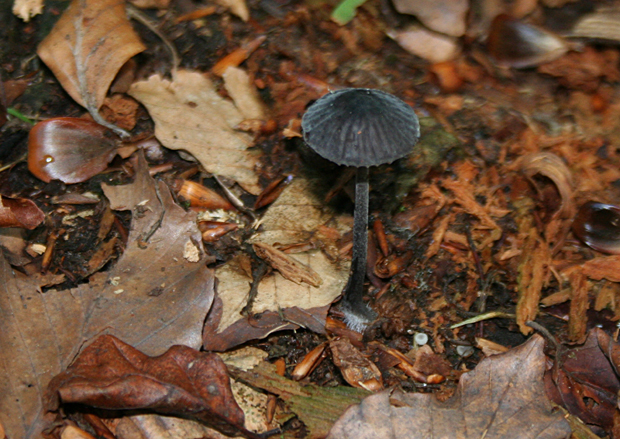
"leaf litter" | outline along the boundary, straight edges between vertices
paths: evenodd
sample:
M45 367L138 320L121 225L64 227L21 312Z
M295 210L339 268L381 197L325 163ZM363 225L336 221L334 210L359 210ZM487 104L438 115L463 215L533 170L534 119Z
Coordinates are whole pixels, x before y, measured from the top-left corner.
M201 237L194 220L195 214L185 211L173 202L168 188L149 177L144 158L136 161L136 179L131 185L110 187L105 190L114 209L131 209L135 216L125 251L113 269L94 276L89 283L66 292L47 291L43 295L33 280L7 268L3 269L2 318L4 325L1 354L5 366L2 371L3 379L7 386L2 408L5 426L25 437L42 428L40 416L40 398L52 376L70 364L84 342L103 332L108 332L150 355L159 355L174 343L197 348L201 345L202 324L213 300L214 276L205 264L208 258L201 246ZM198 261L190 262L182 256L187 242L199 247L201 256ZM29 320L33 312L43 318ZM15 376L14 370L23 370L21 377ZM20 324L26 318L32 323L27 326ZM9 403L9 395L20 404Z
M504 45L488 45L489 59L452 38L443 55L434 49L415 53L438 63L429 66L406 54L406 27L385 32L403 44L404 50L384 42L382 19L370 4L354 7L346 27L327 21L314 6L260 3L265 23L202 19L220 11L212 9L192 22L176 22L175 45L198 29L215 41L223 34L226 48L197 43L191 51L208 47L205 73L178 70L169 81L159 74L134 83L155 125L155 135L166 148L189 151L204 169L198 186L227 179L219 188L242 213L204 212L223 231L199 233L194 214L176 205L164 180L192 178L200 169L179 160L175 170L166 152L150 150L151 172L163 172L162 181L151 181L143 158L113 161L108 170L136 176L128 186L101 185L116 213L114 224L120 234L104 242L89 262L88 283L66 290L40 290L55 278L72 275L52 253L57 241L70 238L78 226L74 219L95 217L96 209L74 215L70 207L61 224L71 230L49 233L40 265L19 254L22 248L36 255L33 241L6 255L19 272L2 261L6 286L1 297L3 320L8 322L2 336L5 386L0 419L12 436L26 428L40 429L40 399L47 382L57 373L69 382L83 359L106 362L105 357L90 356L88 341L103 332L115 334L134 357L147 364L177 343L176 352L199 347L223 351L248 341L268 352L278 368L275 376L266 361L244 375L231 367L234 374L286 402L288 413L274 409L280 425L301 419L311 438L338 434L349 416L361 413L369 423L355 435L381 437L397 428L386 413L408 412L405 429L422 419L416 435L449 425L441 417L455 415L460 429L453 429L445 436L471 433L481 423L484 437L501 437L507 424L522 437L564 437L568 433L559 413L550 412L539 382L544 363L540 337L477 364L479 353L464 355L480 333L515 346L533 318L555 328L558 316L569 321L557 335L585 345L558 349L553 376L569 410L613 435L618 398L612 369L614 344L598 333L596 337L603 354L597 353L591 326L611 326L604 308L619 316L617 257L595 253L569 235L575 207L590 199L617 204L617 151L611 146L617 137L616 69L602 65L617 60L617 49L587 47L529 72L500 73L493 63L516 66L550 59L559 53L539 53L526 61L503 56ZM309 166L296 138L303 107L335 84L388 89L431 116L451 140L432 162L421 163L417 154L394 166L398 173L379 171L371 185L377 199L370 242L368 279L374 306L383 317L362 338L326 315L347 279L347 234L351 220L316 198L301 169ZM64 88L102 124L97 111L114 75L131 55L124 52L102 68L111 23L118 23L136 54L145 47L137 43L119 2L95 17L102 22L84 43L83 23L97 7L94 3L74 1L54 30L72 44L54 48L53 56L78 70L65 76L49 63ZM467 28L468 39L529 27L529 23L502 17L501 12L530 17L536 1L511 5L485 4ZM346 406L360 401L364 394L342 399L326 413L325 402L339 397L343 373L352 385L366 383L365 370L387 386L437 390L444 400L460 381L456 396L441 403L429 396L396 390L372 395L337 421ZM418 33L440 42L455 29L429 5L416 8ZM246 208L264 188L290 174L296 178L264 212ZM323 346L296 388L283 376L315 346ZM444 329L468 312L482 313L490 306L496 319L452 330ZM128 430L175 423L139 414L122 420ZM472 419L454 408L469 397L482 395ZM427 332L433 348L417 346L410 336L415 331ZM19 324L34 310L47 317L28 329ZM344 177L335 183L330 198L349 191ZM120 219L124 210L133 214L128 236ZM187 435L210 435L192 424L183 424ZM593 359L601 372L595 378L584 373ZM543 29L542 35L568 49L563 39ZM139 120L144 111L133 105L129 119ZM246 20L247 5L239 1L236 13ZM90 274L114 259L116 250L121 256L101 273ZM45 205L46 195L21 191ZM214 276L206 266L216 267L218 297L214 297ZM345 349L333 339L329 350L324 338L339 335ZM442 355L450 360L453 372L440 367ZM544 48L522 38L513 44ZM270 132L266 127L269 113L277 115ZM515 307L516 321L500 310ZM16 381L13 370L24 370L24 379ZM566 389L586 389L584 398ZM107 378L91 377L95 388ZM102 83L90 77L101 69ZM522 416L510 416L514 403ZM209 209L210 201L204 198L200 209ZM561 2L538 14L550 14ZM293 328L297 333L271 334ZM574 114L571 123L559 115ZM390 188L398 188L393 203ZM389 216L398 207L403 215Z

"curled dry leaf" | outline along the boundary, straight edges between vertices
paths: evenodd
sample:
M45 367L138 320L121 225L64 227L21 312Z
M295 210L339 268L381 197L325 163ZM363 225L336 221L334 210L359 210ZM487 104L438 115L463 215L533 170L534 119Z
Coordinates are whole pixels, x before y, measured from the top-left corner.
M553 253L562 244L564 239L570 228L570 221L573 217L576 211L574 200L572 175L570 170L561 158L553 153L543 152L525 156L521 161L522 171L526 177L530 179L536 188L536 185L531 178L536 175L541 175L550 179L556 187L560 195L561 203L559 207L547 224L545 228L545 237L548 243L555 243Z
M28 168L36 177L46 182L53 180L59 180L69 184L78 183L85 181L107 168L108 163L113 159L116 154L120 139L109 129L95 122L85 119L65 117L59 117L37 123L30 131L28 142Z
M32 200L20 198L15 199L0 196L0 227L19 227L29 229L33 229L43 222L45 215L36 205Z
M47 412L57 412L61 404L78 403L109 410L150 410L158 413L192 418L205 423L229 435L250 433L247 437L255 437L243 427L244 417L232 394L226 367L220 358L214 354L200 352L185 346L174 346L158 357L150 357L113 336L105 335L99 337L83 350L73 363L63 372L53 378L47 389L44 402Z
M620 378L617 371L620 370L620 345L612 340L604 331L597 327L590 331L584 344L561 352L558 366L548 371L545 376L545 382L547 393L555 403L566 408L570 413L578 417L586 423L596 425L610 432L614 424L614 416L617 410L617 394L620 389Z
M349 339L345 337L341 337L330 341L329 345L334 363L340 370L345 380L354 387L361 388L370 391L377 391L383 389L383 382L381 373L377 366L367 358L356 348L353 345Z
M51 31L38 47L37 53L54 74L68 94L77 102L86 108L95 117L104 100L110 85L120 69L131 57L143 51L145 47L139 39L126 16L125 9L125 2L121 0L73 0Z
M480 438L493 439L518 437L522 439L565 439L572 431L560 412L553 411L544 389L543 378L546 367L546 359L543 352L544 342L541 336L535 335L526 343L506 353L483 359L474 370L461 376L456 394L449 401L439 402L432 394L408 393L385 391L368 397L359 405L351 407L334 425L328 437L332 439L352 439L386 437L404 437L412 439L432 438L453 439L460 438L469 439Z

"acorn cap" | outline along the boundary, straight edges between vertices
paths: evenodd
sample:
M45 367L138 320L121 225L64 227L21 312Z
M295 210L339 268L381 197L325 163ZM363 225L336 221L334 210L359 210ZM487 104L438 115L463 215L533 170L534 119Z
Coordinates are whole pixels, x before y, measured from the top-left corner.
M323 157L339 165L366 167L390 163L409 154L419 138L420 133L418 119L412 108L404 102L391 94L379 90L358 88L352 88L330 92L311 105L302 118L302 128L305 141L309 147Z

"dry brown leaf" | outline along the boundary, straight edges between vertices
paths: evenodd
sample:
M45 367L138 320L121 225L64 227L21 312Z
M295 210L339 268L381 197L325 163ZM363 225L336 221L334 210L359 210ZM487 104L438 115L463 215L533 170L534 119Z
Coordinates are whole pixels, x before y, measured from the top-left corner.
M585 344L578 346L567 346L558 352L558 366L551 369L545 374L545 382L547 389L547 394L556 403L578 417L587 424L596 425L606 430L613 438L614 419L617 415L618 393L620 389L620 379L618 372L620 365L620 345L600 328L595 328L589 331Z
M564 439L570 435L571 430L561 413L553 411L545 393L543 381L546 359L543 352L544 342L541 336L535 335L526 343L506 353L483 359L474 370L463 375L460 380L456 394L447 402L440 402L431 394L407 394L396 391L385 391L368 397L359 405L351 407L336 423L331 430L328 439L402 438L417 439L435 438L450 439L486 439L511 438Z
M97 122L101 122L98 112L113 80L122 66L133 56L146 49L134 31L125 13L125 2L121 0L73 0L51 31L38 47L37 53L54 74L63 87L73 99L88 110Z
M51 418L58 417L60 404L77 403L108 410L144 410L196 419L230 435L242 433L248 437L258 437L243 427L245 415L234 400L225 364L217 355L198 351L185 346L173 346L160 356L150 357L113 336L103 334L86 347L69 367L50 382L45 397L45 406Z
M370 391L380 391L383 387L383 381L381 373L378 367L361 353L351 342L347 337L340 337L330 341L329 345L334 363L339 369L343 377L351 386L364 389Z
M316 249L307 252L295 254L295 259L314 270L324 282L317 288L305 284L299 285L275 271L261 279L252 309L252 313L261 314L260 321L251 321L241 316L241 311L246 305L252 279L238 256L215 270L218 281L218 299L206 325L204 339L206 350L222 350L251 339L263 337L276 330L296 328L291 322L312 326L316 330L323 331L328 306L340 295L348 278L348 263L336 264L330 261L321 250ZM308 241L318 234L319 228L332 220L341 234L350 229L350 224L345 225L335 214L327 209L312 190L312 182L296 178L268 209L261 221L261 232L251 238L249 242L256 243L288 245Z
M43 222L45 215L36 205L32 200L20 198L14 199L0 196L0 227L20 227L28 229L33 229Z
M113 333L149 355L160 355L172 344L183 344L196 348L201 345L201 326L213 300L214 276L205 264L207 258L205 254L200 262L191 263L183 259L184 246L189 241L200 247L201 237L195 223L195 214L186 212L174 203L167 187L162 182L155 190L155 183L148 174L146 163L143 158L138 163L135 183L106 190L114 207L132 209L134 216L126 250L117 263L110 271L93 276L90 283L69 291L50 290L43 294L33 279L11 269L4 259L0 257L0 319L3 323L0 344L0 419L11 437L27 438L35 436L42 427L40 415L41 394L51 378L69 364L84 341L104 332Z
M252 144L252 139L248 134L235 131L234 127L245 119L233 103L219 96L210 80L198 72L179 70L175 75L172 82L157 75L152 76L146 80L134 83L128 92L132 97L144 104L155 122L155 135L162 144L170 149L187 151L195 157L208 172L228 177L238 182L245 189L256 196L260 191L257 175L254 171L258 157L258 152L247 150Z

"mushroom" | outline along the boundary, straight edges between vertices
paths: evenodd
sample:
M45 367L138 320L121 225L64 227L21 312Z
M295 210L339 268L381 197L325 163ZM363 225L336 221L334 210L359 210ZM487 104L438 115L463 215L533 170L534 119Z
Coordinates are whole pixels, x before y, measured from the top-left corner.
M319 99L309 107L302 119L302 128L305 142L313 150L321 156L339 165L352 166L357 168L356 179L353 239L353 253L350 277L344 289L340 307L345 316L345 321L352 330L361 331L378 316L363 300L367 260L368 228L368 202L369 196L368 167L390 163L409 154L419 138L419 123L416 115L411 107L393 95L379 90L350 88L331 92Z

